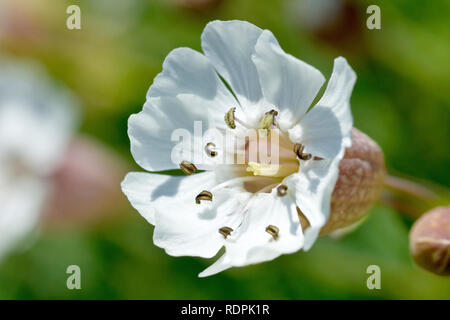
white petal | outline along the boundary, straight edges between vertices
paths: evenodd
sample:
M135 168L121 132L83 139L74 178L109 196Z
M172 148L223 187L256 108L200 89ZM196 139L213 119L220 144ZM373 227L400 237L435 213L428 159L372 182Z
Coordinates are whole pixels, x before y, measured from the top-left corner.
M171 51L167 56L163 64L163 70L155 78L153 83L147 93L147 99L167 96L168 97L174 97L186 95L194 95L202 98L207 101L222 100L231 103L236 101L222 83L216 73L212 65L205 56L198 52L189 48L178 48ZM217 108L214 104L211 108ZM195 106L190 107L195 108Z
M9 251L30 232L36 227L47 192L46 186L36 179L20 179L8 185L8 190L3 190L0 194L0 258ZM2 181L0 181L0 187L2 187Z
M311 153L316 156L330 159L336 156L342 148L351 146L351 130L353 126L353 121L350 108L350 98L354 84L356 80L356 75L344 58L340 57L335 60L333 72L324 95L320 100L301 120L298 124L289 131L291 140L305 145L305 152Z
M339 121L336 117L335 113L329 108L321 106L316 106L302 118L299 123L288 131L289 135L291 141L305 145L304 152L309 153L315 156L327 159L332 159L340 152L343 147L344 142L344 138L341 131L341 127Z
M127 197L131 204L149 223L154 224L154 194L157 190L171 179L171 176L159 174L154 174L138 172L132 172L127 174L121 185L122 190ZM178 177L174 179L180 179L183 177Z
M158 246L165 249L168 254L175 256L188 256L213 257L223 245L224 237L219 233L219 229L226 226L235 230L241 222L242 216L238 210L249 196L239 188L225 188L217 192L213 191L213 201L203 201L199 204L195 204L195 198L202 190L209 190L217 184L214 172L205 172L180 179L179 177L172 177L165 183L161 187L155 203L155 222L154 243Z
M226 254L224 254L216 261L210 266L201 272L198 276L202 278L210 276L219 273L228 269L232 267L233 266L229 263L225 262L226 256Z
M229 84L236 95L247 114L250 115L255 112L255 106L262 98L262 94L258 79L257 72L251 58L257 41L262 32L261 29L245 21L213 21L206 26L201 37L203 51L219 73Z
M297 205L308 220L310 225L304 232L305 236L304 250L309 250L317 238L320 230L326 222L329 216L331 200L331 195L335 186L338 176L338 165L343 153L342 151L334 160L316 160L302 161L300 166L301 168L298 173L294 174L290 178L295 186L295 196Z
M194 122L198 120L201 127L199 136L211 127L216 127L218 123L225 125L223 118L226 111L236 104L235 99L220 80L208 60L201 54L193 50L185 48L180 48L171 52L165 60L162 73L157 76L147 95L147 100L142 112L131 116L128 123L128 132L131 143L131 151L137 163L149 171L156 171L177 168L179 164L172 161L172 150L180 142L170 140L183 138L176 133L188 133L190 138L194 137ZM203 152L203 145L195 152Z
M316 106L319 106L331 109L340 123L341 131L344 141L344 147L348 147L351 146L351 132L353 125L353 120L350 107L350 99L356 79L356 74L348 64L346 59L342 57L335 58L332 74L324 94Z
M225 244L226 252L219 260L200 274L200 276L208 276L222 271L232 266L243 266L272 260L283 254L294 253L303 247L303 234L296 209L296 205L292 198L292 194L281 197L278 196L275 188L271 194L262 193L257 195L252 201L241 225L235 235L229 236ZM279 230L278 238L276 241L265 229L270 225L276 226Z
M281 198L276 196L274 190L271 195L264 194L259 196L252 208L253 215L247 214L240 229L238 237L230 237L226 244L226 253L212 265L198 275L204 277L215 274L234 266L241 266L271 260L282 254L295 252L300 249L309 250L317 238L321 228L326 222L329 216L331 197L338 175L338 163L343 154L339 154L337 158L331 161L327 160L302 162L300 172L289 177L284 182L293 193ZM262 236L260 231L265 229L267 224L272 224L280 228L280 239L270 242L270 237ZM299 207L311 225L305 230L303 235L295 206ZM288 237L282 237L282 231L289 229Z
M286 53L282 50L273 34L269 31L265 30L258 40L255 49L255 53L252 58L256 66L265 99L279 109L278 121L281 129L287 130L297 123L307 110L311 104L325 80L320 71L304 62Z

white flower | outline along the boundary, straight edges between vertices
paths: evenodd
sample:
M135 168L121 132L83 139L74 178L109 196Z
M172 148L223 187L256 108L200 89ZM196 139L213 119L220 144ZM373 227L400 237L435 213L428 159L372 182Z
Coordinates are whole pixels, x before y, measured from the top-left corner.
M150 173L128 173L121 187L133 206L155 227L154 242L172 256L196 256L211 258L225 245L226 251L214 264L199 275L204 276L215 274L233 266L242 266L271 260L281 255L311 248L329 214L331 194L338 176L338 164L351 140L352 119L349 102L356 76L344 58L336 58L333 72L324 95L311 110L307 112L325 79L317 69L284 52L271 32L242 21L214 21L207 25L201 37L204 55L188 48L175 49L167 57L163 65L163 70L155 79L147 94L147 100L141 113L130 116L128 132L131 142L131 151L137 163L149 172L179 168L180 163L190 153L215 155L196 143L186 146L171 140L173 132L180 127L193 132L193 122L198 120L207 125L207 129L215 128L239 138L253 128L267 128L271 137L276 137L279 162L276 166L269 162L247 161L243 164L232 165L211 159L203 163L185 162L182 166L188 172L196 167L207 171L187 176L172 176ZM259 146L266 136L259 134L256 138L238 146L237 150L229 150L217 140L211 145L217 154L248 153L251 146ZM302 231L297 207L309 221L309 227ZM201 141L206 142L213 136L205 135ZM232 107L237 108L233 117Z
M30 63L20 64L15 61L7 60L0 60L0 258L3 256L36 226L46 196L50 187L48 179L50 174L56 169L61 159L62 153L71 135L74 122L73 104L66 93L51 86L45 74L34 65Z

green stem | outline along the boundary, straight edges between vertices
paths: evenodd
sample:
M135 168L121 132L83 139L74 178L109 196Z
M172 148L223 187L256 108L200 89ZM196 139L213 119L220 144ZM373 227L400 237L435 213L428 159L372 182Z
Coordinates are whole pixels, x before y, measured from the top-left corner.
M387 206L392 207L414 219L416 219L426 212L437 206L444 206L450 204L450 194L449 190L441 186L433 185L428 182L419 181L413 178L388 175L385 180L384 190L381 196L381 202Z

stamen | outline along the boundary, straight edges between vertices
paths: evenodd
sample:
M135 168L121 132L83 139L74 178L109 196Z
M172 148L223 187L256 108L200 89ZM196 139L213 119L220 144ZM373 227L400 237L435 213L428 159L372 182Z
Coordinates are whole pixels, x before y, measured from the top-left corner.
M219 229L219 233L226 239L231 233L233 230L232 228L228 227L224 226L226 227L223 227Z
M180 163L180 167L181 169L185 174L190 175L194 173L197 169L195 165L188 161L184 160Z
M241 125L247 129L251 129L252 127L250 125L236 117L234 117L235 122Z
M248 124L235 116L235 114L236 108L234 107L227 112L225 114L224 118L225 122L229 128L234 129L236 128L236 123L240 124L242 126L247 129L251 129L252 127Z
M279 115L277 111L272 109L268 112L266 112L262 118L260 120L258 124L258 129L269 129L273 126L271 125L275 125L275 116Z
M278 112L277 111L272 109L268 113L267 111L264 115L260 120L258 124L259 133L264 136L265 135L267 135L270 130L275 124L275 118L278 114Z
M224 119L226 124L227 124L229 128L234 129L236 128L234 113L235 114L236 107L232 107L227 113L225 113Z
M280 168L280 166L279 165L267 164L263 164L255 162L249 162L247 167L246 170L247 172L251 172L256 176L275 176L273 177L279 176L278 172Z
M278 227L277 227L273 225L270 225L266 227L265 231L270 234L273 238L275 240L279 239L278 238L279 231Z
M277 192L278 196L282 197L286 195L287 193L288 187L285 185L281 185L277 188Z
M302 144L297 143L296 145L295 143L293 150L295 154L296 154L299 159L306 161L306 160L310 160L312 156L310 153L303 153L304 147L304 145Z
M312 155L309 153L303 153L300 158L302 160L306 161L311 159Z
M205 152L206 152L208 156L213 157L215 157L217 155L216 146L214 143L210 142L206 144L205 148Z
M212 201L213 196L212 193L206 190L204 190L198 194L195 199L196 204L200 204L201 202L201 200L210 201Z

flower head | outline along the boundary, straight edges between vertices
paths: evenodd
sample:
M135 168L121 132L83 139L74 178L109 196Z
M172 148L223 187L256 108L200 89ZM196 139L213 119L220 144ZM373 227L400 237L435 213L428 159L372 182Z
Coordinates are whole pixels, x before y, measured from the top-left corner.
M310 107L325 79L317 69L284 52L271 32L242 21L214 21L207 25L202 35L203 54L187 48L174 49L167 57L163 65L163 70L155 79L147 94L147 100L142 111L129 119L129 133L132 153L137 163L147 170L156 171L181 168L188 176L170 176L152 173L128 173L121 186L133 206L155 227L154 242L172 256L188 256L213 257L225 245L225 254L199 276L208 276L234 266L242 266L271 260L283 254L310 249L329 216L331 195L338 176L338 165L351 141L352 119L349 102L356 76L344 58L337 58L325 93L316 105ZM308 220L308 227L303 231L299 218L299 213ZM203 134L198 135L198 121L208 130ZM198 169L206 172L195 173Z
M67 142L72 133L74 122L73 102L65 91L59 90L49 83L46 75L33 64L20 64L13 62L0 60L0 211L0 257L10 250L12 246L36 226L41 210L50 187L47 178L58 166Z

